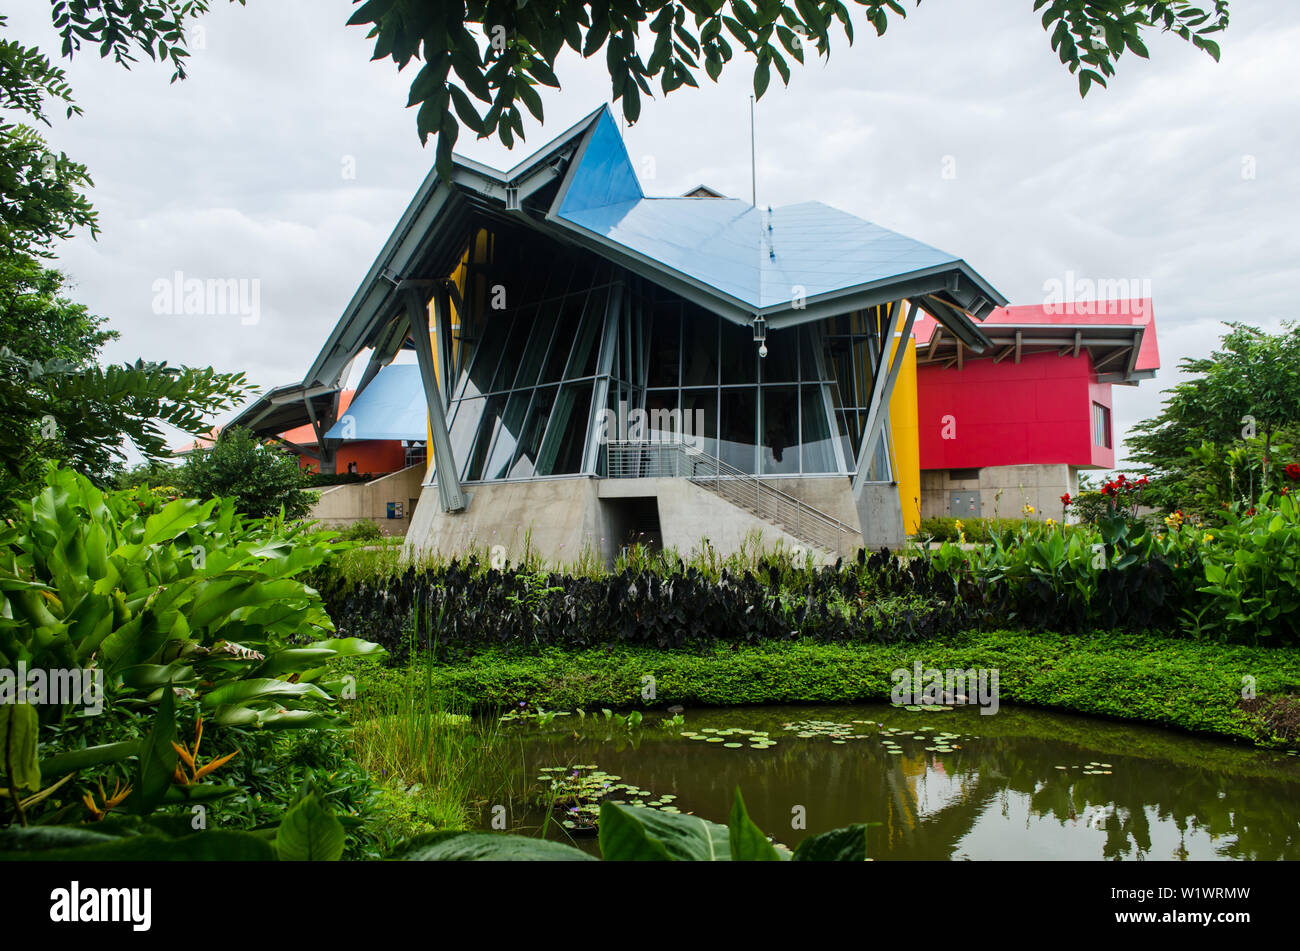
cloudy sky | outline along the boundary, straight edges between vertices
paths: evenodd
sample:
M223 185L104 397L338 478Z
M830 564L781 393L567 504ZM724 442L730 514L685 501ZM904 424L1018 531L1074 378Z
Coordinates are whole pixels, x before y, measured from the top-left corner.
M796 67L789 89L774 84L757 108L759 205L818 199L963 257L1015 303L1040 303L1047 281L1126 279L1154 296L1163 368L1156 381L1115 391L1118 431L1155 413L1180 359L1211 350L1223 320L1241 319L1274 329L1295 315L1290 302L1300 281L1300 176L1294 99L1300 84L1300 24L1293 0L1235 2L1220 64L1173 36L1149 36L1150 62L1125 55L1111 86L1080 101L1076 83L1055 57L1029 0L929 0L879 39L863 24L853 49L841 40L829 61ZM81 300L122 333L106 354L112 360L143 358L245 371L259 387L297 381L317 351L433 161L404 106L412 68L400 75L391 61L372 62L364 30L345 26L350 0L249 0L247 7L220 5L203 22L188 81L171 85L167 68L145 62L127 72L87 51L66 65L83 117L57 122L48 139L91 169L103 235L66 242L59 258ZM645 103L639 123L624 134L648 193L673 195L703 181L734 197L750 195L749 70L741 61L721 81ZM545 92L546 125L528 125L528 141L513 150L463 137L459 151L500 168L512 165L601 103L609 90L601 55L586 61L566 50L557 71L565 88ZM259 280L259 319L155 314L155 283L179 272L188 277ZM10 15L9 36L58 52L44 2Z

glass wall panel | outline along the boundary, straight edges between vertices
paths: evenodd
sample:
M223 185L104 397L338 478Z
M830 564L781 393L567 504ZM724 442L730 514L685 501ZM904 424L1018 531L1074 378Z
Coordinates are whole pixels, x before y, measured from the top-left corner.
M535 385L553 335L556 317L555 305L541 305L534 319L526 348L523 354L513 386L516 390Z
M720 357L721 361L721 381L723 385L755 383L757 379L757 345L753 342L751 329L733 324L729 321L721 321Z
M490 454L488 464L483 475L483 479L490 480L505 478L513 461L523 428L532 391L526 390L511 393L496 440Z
M489 317L480 323L478 333L479 339L472 343L474 351L466 372L462 373L454 394L466 397L474 397L490 391L499 361L509 335L513 316L507 312L491 312Z
M536 471L542 439L555 399L557 387L552 386L535 389L533 400L528 412L528 418L515 457L514 462L509 471L509 478L527 478L541 474Z
M712 387L704 389L686 389L681 391L682 422L685 433L684 439L690 446L710 455L717 456L718 389Z
M828 473L838 471L833 439L829 424L824 391L822 385L805 385L800 389L801 424L801 443L802 447L801 468L804 473Z
M762 388L762 442L761 457L763 474L799 473L799 437L798 388L794 386L771 386Z
M591 292L588 297L582 320L581 329L576 337L565 376L566 379L593 376L596 372L609 289L603 288Z
M579 381L562 386L550 418L536 469L536 475L556 475L577 473L581 470L583 452L586 442L587 425L590 414L593 385L591 381Z
M806 325L798 328L800 357L800 380L806 381L822 379L817 369L817 362L815 349L816 341L820 335L814 333L813 328Z
M528 343L528 339L535 317L536 307L522 309L516 316L512 324L503 355L490 388L491 392L509 390L517 373L523 355Z
M708 314L691 312L685 315L683 326L683 386L716 386L719 378L718 349L719 318Z
M464 467L464 478L471 481L483 479L483 468L486 462L490 448L500 426L502 414L505 410L507 399L506 394L496 394L487 398L485 408L471 455Z
M680 335L680 307L674 304L658 305L650 325L648 383L649 387L675 387L679 385Z
M762 383L778 383L795 382L798 378L798 334L792 330L769 332L767 336L768 356L758 360ZM750 352L756 352L758 345L750 341L749 346Z
M449 429L450 440L454 459L462 467L469 454L479 427L485 404L485 398L463 399L457 407L455 416Z
M563 377L564 370L569 360L574 342L578 337L586 294L577 294L565 298L554 306L559 309L552 345L539 381L541 383L559 382Z
M656 442L678 442L681 429L680 414L677 390L650 390L646 397L646 416L644 432L641 438Z
M733 466L750 473L755 472L756 456L756 433L757 387L722 388L720 403L719 458Z

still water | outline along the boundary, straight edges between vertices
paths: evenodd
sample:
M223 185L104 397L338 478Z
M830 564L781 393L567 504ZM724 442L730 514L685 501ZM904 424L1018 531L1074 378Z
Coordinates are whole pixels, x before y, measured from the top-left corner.
M981 716L975 708L913 712L885 705L712 708L686 711L680 726L665 728L666 715L648 714L637 728L593 715L563 715L544 725L526 721L503 723L510 777L506 808L511 829L568 841L598 855L596 839L570 801L549 809L546 803L583 780L586 789L576 805L595 804L603 796L688 812L725 824L737 786L757 826L791 849L807 836L852 823L875 823L868 833L868 852L877 860L1097 859L1102 860L1300 860L1300 756L1247 748L1158 729L1005 706L995 715ZM489 828L497 793L482 802L481 826Z

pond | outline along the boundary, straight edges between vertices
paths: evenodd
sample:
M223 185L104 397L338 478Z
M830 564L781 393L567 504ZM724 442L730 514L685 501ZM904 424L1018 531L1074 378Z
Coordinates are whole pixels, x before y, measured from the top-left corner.
M647 713L638 726L597 713L559 715L548 722L517 720L503 723L511 780L504 815L511 830L566 840L598 855L592 820L600 796L695 814L725 825L735 788L739 785L752 818L770 837L793 849L804 837L856 822L876 823L868 832L868 852L877 860L1103 859L1110 860L1300 859L1300 756L1257 750L1159 729L1004 705L996 715L981 716L975 707L918 710L877 705L710 708L687 710L675 727L667 714ZM481 827L488 828L502 796L482 802Z

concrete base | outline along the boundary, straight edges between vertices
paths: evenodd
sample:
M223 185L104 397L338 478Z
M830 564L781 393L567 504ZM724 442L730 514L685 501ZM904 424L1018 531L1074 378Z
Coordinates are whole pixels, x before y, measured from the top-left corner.
M808 545L776 526L683 479L597 479L585 477L510 483L485 483L466 486L473 499L466 512L446 513L439 509L436 487L426 485L404 548L406 554L435 553L445 557L503 546L510 561L520 561L527 545L548 563L572 562L585 552L598 555L607 564L612 564L622 546L645 529L630 522L628 500L653 500L663 546L688 556L706 543L720 555L736 554L755 545L808 549ZM852 500L847 478L784 480L777 487L789 494L820 494L836 502L835 507L816 506L847 522L837 510ZM855 554L860 540L856 536L845 542L844 557ZM818 560L834 561L835 556L814 555ZM824 483L810 488L796 483Z
M1063 507L1059 497L1066 493L1077 495L1079 467L1063 463L986 467L973 472L969 470L924 470L921 475L921 513L923 518L952 516L951 499L954 491L969 499L977 492L979 500L979 512L973 512L964 505L962 517L1003 518L1026 518L1025 505L1034 508L1028 517L1039 520L1051 518L1059 522L1063 520ZM956 479L952 477L954 472L975 477Z
M901 549L906 542L904 525L897 486L883 483L868 483L864 485L855 502L860 526L868 549L873 552L883 547L893 550Z
M371 520L391 536L406 535L411 523L413 501L421 498L425 467L422 462L366 483L354 483L328 487L320 490L310 515L328 528L343 528L362 520ZM399 503L403 514L400 518L387 519L387 507L390 502Z

